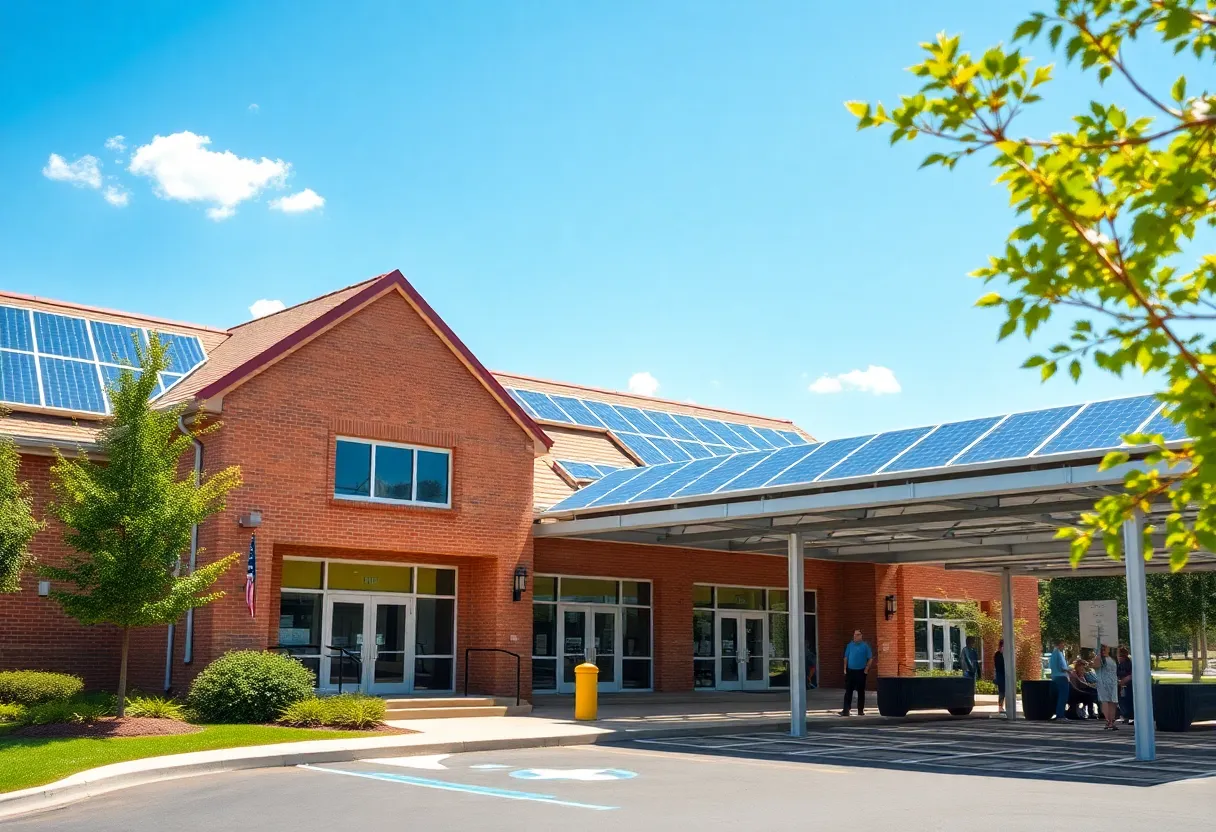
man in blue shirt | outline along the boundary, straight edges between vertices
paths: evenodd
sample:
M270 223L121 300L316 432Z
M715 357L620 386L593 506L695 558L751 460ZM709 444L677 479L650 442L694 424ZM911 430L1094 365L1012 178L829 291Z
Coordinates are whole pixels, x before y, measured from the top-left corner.
M975 637L968 636L961 656L962 672L963 677L974 680L979 677L979 666L978 653L975 647Z
M1069 695L1069 667L1064 652L1065 641L1061 639L1056 642L1055 648L1050 655L1049 666L1052 688L1055 698L1055 721L1060 722L1067 721L1066 711Z
M873 653L869 645L863 639L861 630L854 630L852 641L847 644L844 653L845 687L844 706L839 716L848 716L852 703L854 690L858 695L858 716L864 716L865 702L866 675L873 659Z

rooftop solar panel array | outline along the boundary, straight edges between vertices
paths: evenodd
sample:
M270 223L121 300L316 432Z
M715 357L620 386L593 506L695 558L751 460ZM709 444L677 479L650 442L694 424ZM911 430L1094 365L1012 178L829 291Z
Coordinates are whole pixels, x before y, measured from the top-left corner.
M595 400L507 387L509 393L531 417L544 421L610 430L643 464L652 465L728 456L742 452L779 449L794 445L805 446L808 441L795 431L787 431L672 413Z
M558 460L557 464L563 468L573 479L594 481L623 469L621 466L576 461Z
M988 462L1049 459L1056 455L1091 451L1096 453L1121 447L1123 435L1138 433L1162 434L1168 442L1184 439L1185 430L1162 414L1162 404L1152 395L1126 398L889 432L765 450L739 451L727 457L653 463L647 468L628 469L605 476L550 509L560 511L727 493L768 487L808 485L883 474L948 468Z
M148 344L148 330L127 325L10 306L0 306L0 401L10 404L101 414L109 413L107 387L116 381L123 367L133 365L138 361L135 339L144 347ZM157 333L165 347L170 369L158 378L157 394L168 389L206 359L202 345L197 337L173 333Z

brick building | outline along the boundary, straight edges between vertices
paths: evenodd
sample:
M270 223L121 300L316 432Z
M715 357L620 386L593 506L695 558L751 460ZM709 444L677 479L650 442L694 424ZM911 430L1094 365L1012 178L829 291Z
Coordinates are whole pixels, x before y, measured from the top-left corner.
M132 684L145 690L182 689L199 669L228 649L278 647L316 670L322 690L355 684L383 694L460 689L467 648L498 648L472 654L471 684L498 693L514 692L517 653L524 696L572 688L571 667L590 656L599 666L604 690L767 689L789 687L787 562L770 554L536 536L538 515L609 474L679 460L727 458L744 451L814 445L810 435L788 421L489 372L397 271L223 331L24 296L0 295L0 396L13 411L0 428L17 441L39 515L47 502L52 448L89 450L108 409L104 387L133 352L130 339L154 330L168 340L173 363L156 403L187 405L187 420L204 415L223 424L201 441L203 471L239 464L245 482L198 532L198 560L245 551L256 533L259 568L255 616L244 606L244 568L232 568L220 582L227 595L173 628L147 628L132 639ZM942 602L976 600L988 608L1001 594L998 576L926 566L806 560L804 631L817 685L841 685L840 649L856 627L873 642L882 675L956 668L963 632ZM92 687L113 686L117 675L117 633L104 626L83 627L62 614L35 575L27 575L21 593L0 597L0 669L39 668L80 672ZM1015 611L1037 643L1037 587L1034 578L1016 578ZM50 523L32 545L39 560L52 563L66 555L61 530Z

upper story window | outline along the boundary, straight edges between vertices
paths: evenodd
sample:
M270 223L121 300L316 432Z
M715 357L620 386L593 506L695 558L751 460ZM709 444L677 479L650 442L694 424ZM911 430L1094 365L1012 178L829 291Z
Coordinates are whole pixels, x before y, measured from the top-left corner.
M450 507L451 475L451 451L339 437L336 444L334 494L337 498L446 507Z

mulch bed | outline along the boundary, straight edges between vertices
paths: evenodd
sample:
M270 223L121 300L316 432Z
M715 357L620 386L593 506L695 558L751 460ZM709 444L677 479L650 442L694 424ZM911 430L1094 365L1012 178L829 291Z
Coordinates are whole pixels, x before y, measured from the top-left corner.
M105 717L90 723L63 723L27 726L9 733L8 737L41 738L93 738L159 736L189 734L202 730L200 726L175 720L141 717L127 717L123 718Z

